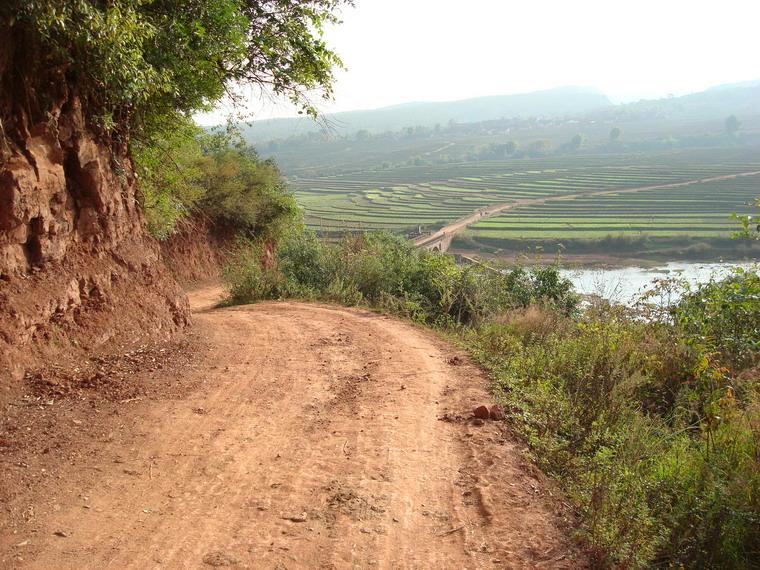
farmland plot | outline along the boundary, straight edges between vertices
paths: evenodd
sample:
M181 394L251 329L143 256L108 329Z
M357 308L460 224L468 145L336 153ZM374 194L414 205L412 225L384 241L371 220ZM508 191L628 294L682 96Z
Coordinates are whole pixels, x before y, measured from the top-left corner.
M757 175L671 188L660 188L625 194L608 194L600 196L577 197L571 200L532 205L474 224L469 231L473 237L494 238L586 238L601 237L612 234L646 234L652 237L669 237L681 235L700 237L724 237L737 228L731 217L732 213L751 213L751 200L760 194L760 175Z
M677 183L760 170L760 158L744 149L727 149L719 151L693 151L620 156L602 155L442 164L362 171L318 178L299 178L291 182L298 199L305 209L309 226L326 231L386 229L399 232L420 226L431 230L489 205L509 203L521 200ZM570 236L585 237L624 232L651 232L655 235L690 234L706 236L724 234L731 225L729 213L746 211L748 202L760 192L758 176L682 187L575 199L516 209L473 226L473 234L483 237L547 237Z

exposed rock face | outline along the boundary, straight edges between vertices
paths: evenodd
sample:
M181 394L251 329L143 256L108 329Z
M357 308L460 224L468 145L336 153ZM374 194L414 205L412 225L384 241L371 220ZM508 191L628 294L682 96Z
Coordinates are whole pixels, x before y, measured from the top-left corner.
M0 269L4 275L18 275L63 259L72 248L78 247L94 253L111 249L128 239L139 239L143 236L142 221L135 194L136 186L131 174L131 165L126 157L120 166L111 157L111 149L96 141L86 128L78 99L73 98L65 112L52 115L52 124L37 123L16 144L11 140L7 146L13 150L0 169Z
M14 31L0 25L0 280L0 382L8 372L17 377L28 366L43 357L60 359L96 349L107 342L134 342L168 334L187 324L188 312L185 296L163 266L158 245L147 233L136 195L137 187L125 141L97 134L88 125L71 79L60 70L30 79L24 76L25 59L23 38L14 37Z

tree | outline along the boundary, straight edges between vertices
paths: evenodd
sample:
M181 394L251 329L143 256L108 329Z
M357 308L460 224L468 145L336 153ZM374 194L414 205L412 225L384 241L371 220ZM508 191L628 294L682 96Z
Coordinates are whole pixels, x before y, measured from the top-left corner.
M541 139L534 141L528 145L527 150L531 155L539 155L548 152L551 148L551 141L544 139Z
M609 136L609 138L610 142L614 143L618 141L622 133L620 128L616 127L615 127L610 131Z
M29 124L44 125L56 136L58 118L63 108L81 110L87 124L76 123L75 128L94 135L102 149L111 153L111 171L126 181L132 169L138 177L140 198L151 230L158 238L170 235L179 220L199 209L216 222L230 226L249 237L257 234L267 239L295 215L295 201L285 192L281 175L273 163L260 159L253 150L236 144L229 136L208 137L191 122L193 113L211 108L222 96L240 104L244 86L258 87L263 95L284 97L312 116L318 115L312 97L331 97L334 68L342 65L337 55L328 48L321 37L324 24L337 21L336 12L341 5L350 5L353 0L3 0L0 4L0 79L11 98L0 109L4 137L9 133L23 149ZM66 179L73 177L65 160ZM24 104L12 101L19 93Z
M225 133L209 134L188 118L165 138L153 140L152 144L134 143L132 152L140 182L140 196L150 232L157 238L166 240L175 230L179 221L199 211L203 211L203 217L246 237L270 238L281 233L282 229L297 217L297 206L294 198L286 190L284 180L273 161L260 159L255 150Z
M11 41L29 47L27 75L38 82L32 86L39 94L51 89L50 69L65 73L65 82L75 87L91 123L104 131L147 137L171 129L178 118L208 108L226 94L234 102L241 101L242 86L258 86L263 92L285 97L313 116L318 112L310 98L315 92L326 98L332 96L333 68L342 64L338 56L327 47L321 37L324 24L337 21L335 11L350 0L7 0L0 7L0 33L11 33Z
M570 141L569 145L572 150L579 150L583 145L585 141L585 137L582 134L578 133Z
M760 241L760 216L744 215L739 215L735 213L731 216L741 224L742 229L738 232L734 232L733 237L740 237ZM758 198L755 203L755 207L760 208L760 198Z
M739 121L735 115L731 115L725 119L724 125L726 133L731 137L735 136L739 129L741 125L740 121Z

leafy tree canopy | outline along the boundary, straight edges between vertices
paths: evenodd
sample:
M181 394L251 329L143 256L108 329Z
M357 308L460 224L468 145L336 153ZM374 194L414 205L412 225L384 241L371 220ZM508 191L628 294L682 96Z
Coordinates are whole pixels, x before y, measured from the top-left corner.
M89 113L102 128L128 128L137 136L148 137L174 126L177 117L206 109L226 94L235 101L240 100L240 86L254 85L269 93L289 99L307 113L315 115L316 110L311 98L316 94L329 98L332 93L333 69L342 62L322 41L323 25L337 21L336 10L343 4L351 4L352 0L6 0L0 7L0 18L38 47L45 60L37 63L42 70L62 66L75 83Z
M738 131L741 125L740 121L739 121L735 115L731 115L724 120L724 126L726 131L730 136L734 136Z
M255 150L229 133L208 133L199 128L189 119L177 122L176 128L152 139L148 145L138 140L133 145L132 150L140 183L141 199L151 233L159 239L166 239L174 232L180 221L198 213L218 225L227 227L247 238L276 239L284 229L299 218L300 213L294 197L287 191L283 178L273 161L260 159Z

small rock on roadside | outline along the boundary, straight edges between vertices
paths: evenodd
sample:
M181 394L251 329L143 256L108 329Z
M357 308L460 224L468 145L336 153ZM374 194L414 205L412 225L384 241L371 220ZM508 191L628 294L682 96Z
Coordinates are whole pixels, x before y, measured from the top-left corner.
M209 566L215 567L232 566L239 564L239 561L234 557L222 551L216 551L206 554L203 558L203 563Z
M489 413L490 419L498 421L505 419L505 415L504 411L502 407L498 405L494 405L490 408Z
M488 407L484 405L480 405L473 410L474 417L482 420L489 419L490 415L490 411Z

